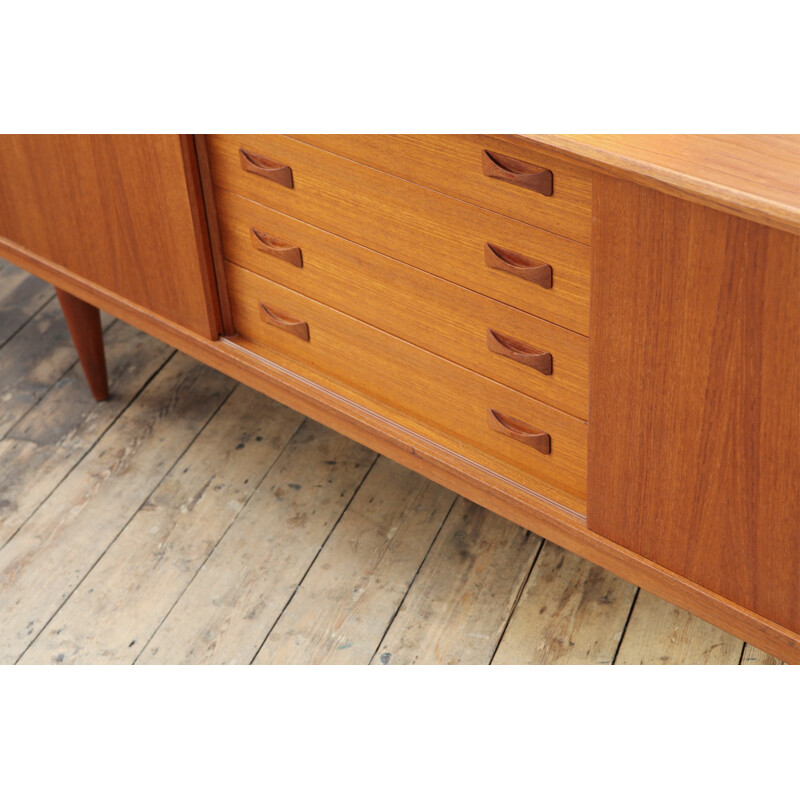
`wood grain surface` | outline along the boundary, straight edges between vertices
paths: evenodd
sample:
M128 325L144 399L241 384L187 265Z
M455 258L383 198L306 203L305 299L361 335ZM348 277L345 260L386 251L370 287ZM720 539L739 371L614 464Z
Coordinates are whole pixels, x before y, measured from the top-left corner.
M451 492L384 458L379 458L278 620L253 663L258 664L366 664L372 659L456 498Z
M381 253L585 335L588 331L590 252L589 247L389 175L285 136L210 136L208 140L213 177L216 185ZM483 249L488 242L553 266L553 286L549 290L486 266ZM294 188L289 189L241 169L238 150L243 146L293 166Z
M93 396L98 401L106 400L108 396L108 381L103 339L103 331L100 313L97 308L58 288L56 293L87 381Z
M610 664L614 661L636 593L635 586L549 542L545 542L493 659L492 664Z
M0 662L16 661L85 574L78 565L98 559L158 484L165 459L177 459L234 388L232 380L182 355L174 356L143 394L147 401L139 404L113 427L25 523L0 552L0 583L6 589L0 607ZM30 593L31 601L23 606L13 598ZM178 407L182 412L176 419L167 412Z
M740 664L744 665L767 666L784 664L781 660L759 649L748 643L744 647L741 659Z
M197 173L200 189L195 195L197 204L202 206L205 213L205 227L207 231L210 257L214 272L220 318L220 335L230 335L234 333L224 275L224 260L219 225L219 217L215 203L215 195L209 157L207 135L193 135L196 157Z
M25 663L132 663L193 582L210 548L234 530L229 520L244 513L278 463L269 463L299 419L295 413L241 387L222 404L175 463L181 440L162 433L183 429L197 407L180 402L154 403L154 393L141 387L155 384L171 348L119 322L107 331L111 394L107 403L94 404L75 361L63 376L49 370L39 398L0 442L0 522L12 522L12 533L67 482L74 498L81 483L89 490L85 511L70 532L77 552L56 552L49 543L29 550L25 570L42 580L0 582L0 607L38 608L44 585L57 584L68 595L55 615L32 618L31 644L20 660ZM262 601L284 606L275 623L265 614L265 630L253 625L248 636L228 636L227 627L208 626L209 642L219 633L246 661L256 645L290 628L297 636L281 636L276 644L293 662L322 663L368 654L390 623L405 587L424 577L422 570L460 580L460 570L446 571L454 553L450 547L428 548L447 504L448 491L380 458L362 484L344 487L347 507L320 549L311 548L293 525L279 535L279 550L299 548L296 575L302 575L287 604L283 572L268 569L247 579ZM493 661L497 662L506 640L516 644L522 663L536 654L560 655L566 663L598 663L606 646L620 635L615 606L624 596L608 594L591 578L603 572L549 544L539 551L518 604L506 605L501 593L483 593L481 603L499 602L511 614ZM132 517L109 514L100 481L108 479L92 452L104 447L129 451L126 476L150 474L155 488ZM661 632L657 638L635 639L672 663L688 663L697 650L665 620L675 609L660 603L650 624ZM440 627L448 641L436 644L444 657L471 652L478 663L486 663L489 646L475 647L476 638L487 645L487 616L476 614L476 623ZM331 640L297 624L303 610L333 622ZM152 447L138 444L141 426L130 421L151 419L156 406L161 420ZM506 580L485 573L506 568L506 560L489 558L472 579L497 587ZM302 426L295 434L295 463L302 464L304 452L313 460L317 440L304 434ZM563 540L565 534L534 514L535 494L525 505L528 523ZM490 546L498 528L484 519L471 551ZM748 644L740 664L770 664L779 661ZM285 487L284 498L298 491L293 470L281 470L272 485ZM25 354L13 345L26 324L0 350L0 367ZM453 613L449 603L416 605L437 620ZM141 481L121 479L112 487L123 495L141 492ZM539 617L541 607L548 623L525 632L523 609ZM193 346L208 357L225 344L198 338ZM604 540L595 557L608 561L614 546ZM243 366L247 353L237 350L226 363ZM599 538L586 531L574 541L580 547ZM16 282L14 290L32 298L38 291ZM224 574L226 557L214 559L214 571ZM632 662L645 654L634 647L625 652ZM277 368L261 362L261 380ZM11 403L17 387L11 385L2 402ZM184 635L180 622L169 627L179 639ZM203 590L192 592L194 604L202 605ZM647 561L636 571L647 579ZM109 544L98 557L97 541ZM312 515L298 527L317 524ZM670 583L661 583L659 591L670 593ZM431 461L419 460L422 469L430 469ZM39 283L30 275L23 283ZM52 328L40 338L46 343ZM415 657L405 648L404 659Z
M0 437L12 429L47 392L52 384L67 373L78 360L64 317L57 299L51 295L51 299L24 325L10 339L6 345L6 355L0 362L0 386L2 390L0 408ZM112 324L113 318L103 313L102 323L105 330Z
M37 279L25 272L0 259L0 348L4 345L12 336L29 322L31 317L55 296L53 287Z
M380 414L398 411L417 421L425 429L446 437L448 444L474 460L497 465L524 486L532 476L574 497L568 506L580 511L585 496L586 466L586 423L378 330L230 263L227 272L234 322L240 334L268 358L278 353L333 379L376 402ZM547 455L489 428L487 419L490 409L505 414L550 435L551 447ZM270 325L264 324L259 309L262 302L308 324L309 342Z
M155 312L199 334L215 339L220 329L218 304L208 248L193 146L189 137L174 136L5 135L0 138L0 242L10 249L20 248L57 264L103 288Z
M226 191L217 192L224 251L229 260L333 308L585 420L588 409L588 339L509 306L436 277ZM552 354L552 373L547 375L489 351L486 338L490 329ZM302 268L298 268L253 246L251 230L264 231L302 250Z
M125 664L134 662L260 484L303 420L302 416L249 389L238 386L108 548L97 566L93 568L25 653L19 663L98 664Z
M136 663L156 664L251 663L312 561L376 458L374 453L312 422L307 422L281 455L247 505L147 645Z
M573 155L588 165L600 167L603 173L615 175L707 206L792 233L800 233L800 134L677 135L530 135L525 138L557 148L559 155Z
M707 665L736 664L740 661L743 643L732 635L647 592L641 591L637 597L615 663L620 664L654 665L685 664Z
M38 257L16 253L26 269L152 334L187 353L381 453L521 525L535 529L550 540L683 607L790 663L800 663L800 635L606 538L587 529L584 516L569 510L560 499L556 489L532 478L525 487L487 464L472 462L443 441L434 440L413 421L399 416L380 416L371 401L347 391L343 386L276 354L265 358L228 339L213 341L176 326L168 320L70 274L60 266Z
M466 664L489 663L502 636L508 617L515 605L542 542L540 537L460 498L455 504L371 663L386 665L419 664Z
M107 331L106 344L110 367L109 374L110 397L105 403L98 404L89 393L79 364L75 364L63 375L52 381L39 399L0 440L0 460L2 476L0 483L0 546L10 539L80 461L107 429L115 422L138 393L174 352L169 346L117 320Z
M521 138L478 135L347 135L325 134L299 135L291 134L294 138L415 183L586 244L591 244L591 171L556 157L549 148L542 148ZM482 157L485 150L500 153L553 172L553 194L548 197L538 196L529 190L488 178L482 170Z
M794 631L800 631L800 311L800 238L622 181L603 177L595 188L596 230L590 370L590 452L588 526L593 530Z

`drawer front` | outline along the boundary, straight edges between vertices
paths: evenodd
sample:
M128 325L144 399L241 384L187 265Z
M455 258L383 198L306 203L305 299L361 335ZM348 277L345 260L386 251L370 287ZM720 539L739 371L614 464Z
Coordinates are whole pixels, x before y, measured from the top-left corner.
M585 169L550 155L547 149L513 137L474 135L342 135L318 134L291 137L457 198L587 244L591 244L591 173ZM486 162L495 157L500 168L494 170ZM552 194L542 193L548 182L552 182ZM544 171L543 181L537 180L538 170Z
M283 136L209 136L213 175L216 185L450 281L580 333L588 334L590 251L588 247L378 171ZM243 159L242 148L251 160Z
M360 246L268 208L225 191L218 191L216 199L225 258L360 320L585 420L588 408L588 340L582 336Z
M240 335L254 345L253 349L269 359L287 358L327 377L375 401L379 409L395 410L437 433L449 448L526 486L532 478L567 493L567 505L583 514L585 502L587 451L587 428L586 423L410 344L228 262L226 268L235 325Z

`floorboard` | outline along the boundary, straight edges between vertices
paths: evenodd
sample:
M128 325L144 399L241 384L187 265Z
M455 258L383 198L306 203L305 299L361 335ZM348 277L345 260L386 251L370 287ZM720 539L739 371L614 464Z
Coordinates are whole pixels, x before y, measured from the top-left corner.
M370 472L265 642L254 663L261 664L367 664L371 660L453 503L456 495L381 456Z
M0 461L4 478L0 484L0 546L10 539L119 417L147 383L173 353L170 347L118 321L105 336L109 368L109 399L101 403L95 402L88 389L80 364L76 362L66 374L46 391L39 402L16 423L0 441Z
M77 362L77 357L57 299L53 298L10 337L0 350L0 438L4 437L60 378ZM102 314L102 321L106 331L113 321L108 315Z
M234 381L186 357L176 354L151 383L28 520L0 552L0 664L16 661L95 563L233 389Z
M48 284L0 259L0 347L28 322L30 318L55 296L54 289Z
M302 416L245 387L239 386L207 425L27 651L21 663L58 663L121 664L133 662L246 504L264 474L269 470L301 423Z
M244 387L107 315L103 315L111 396L104 404L92 400L51 287L0 261L0 663L41 664L492 664L780 664L771 656L489 512L283 406Z
M542 543L539 537L464 499L459 497L373 659L374 664L489 664L504 629Z
M151 664L247 664L252 661L341 516L376 458L373 452L310 420L306 420L232 525L146 647L137 662Z
M740 663L744 665L782 665L785 663L750 644L746 644L743 651Z
M619 645L636 592L636 587L605 570L547 541L543 547L493 660L494 664L612 664Z
M744 643L735 637L689 613L645 591L639 591L615 664L693 664L697 665L718 664L739 664Z

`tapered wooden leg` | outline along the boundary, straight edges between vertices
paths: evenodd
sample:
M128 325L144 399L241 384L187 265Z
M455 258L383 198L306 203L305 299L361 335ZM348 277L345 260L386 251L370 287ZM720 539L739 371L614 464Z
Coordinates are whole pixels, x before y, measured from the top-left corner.
M97 308L60 289L55 289L73 341L93 396L98 401L107 400L109 392L100 314Z

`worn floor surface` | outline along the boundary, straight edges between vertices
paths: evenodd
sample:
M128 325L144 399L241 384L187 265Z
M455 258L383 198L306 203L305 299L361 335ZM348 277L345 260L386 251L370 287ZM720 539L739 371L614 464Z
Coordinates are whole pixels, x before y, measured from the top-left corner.
M438 664L777 664L769 655L446 490L112 318L104 316L111 399L96 405L90 396L51 287L0 260L0 663L41 664L79 663Z

